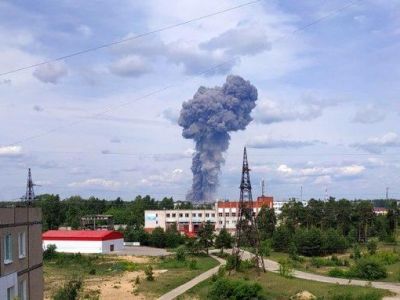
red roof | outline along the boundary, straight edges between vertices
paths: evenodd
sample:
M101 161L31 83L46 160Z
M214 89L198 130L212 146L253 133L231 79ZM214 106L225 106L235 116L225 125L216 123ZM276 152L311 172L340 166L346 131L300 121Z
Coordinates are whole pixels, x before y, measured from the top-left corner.
M94 231L92 230L50 230L42 234L42 240L65 240L88 241L101 241L106 240L123 239L123 234L117 231L99 230Z

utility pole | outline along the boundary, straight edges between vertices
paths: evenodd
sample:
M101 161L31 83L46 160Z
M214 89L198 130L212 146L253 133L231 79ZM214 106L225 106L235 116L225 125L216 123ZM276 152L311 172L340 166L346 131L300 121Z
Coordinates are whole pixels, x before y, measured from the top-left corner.
M243 157L242 175L240 187L240 200L238 206L238 213L234 246L232 251L235 261L235 269L239 268L242 251L241 248L246 244L243 242L247 241L250 246L253 250L253 260L258 273L260 272L260 268L265 273L265 268L264 261L260 253L260 241L259 234L256 222L256 213L254 210L254 204L252 199L252 195L250 177L250 171L247 158L247 152L245 146Z
M386 200L389 200L389 187L386 187Z
M300 196L300 200L302 203L303 199L303 186L301 186Z
M27 203L28 206L31 205L34 200L35 196L34 189L35 184L33 182L31 173L31 169L29 167L28 172L28 176L27 180L26 193L24 199Z
M261 182L262 192L262 196L264 196L265 192L265 182L263 178Z

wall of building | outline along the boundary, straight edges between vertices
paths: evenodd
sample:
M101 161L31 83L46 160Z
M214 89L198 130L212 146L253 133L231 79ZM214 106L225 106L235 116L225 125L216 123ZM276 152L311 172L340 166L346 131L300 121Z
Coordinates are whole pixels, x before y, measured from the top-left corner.
M30 300L39 300L43 299L43 286L42 263L42 242L41 238L42 226L42 216L41 209L37 208L32 208L21 207L17 208L0 208L0 282L8 281L8 276L15 274L16 278L14 284L15 295L17 296L18 290L18 283L22 280L26 280L27 289L27 293L31 293ZM5 262L4 243L4 237L11 233L12 245L12 262ZM25 256L19 256L19 246L18 237L19 233L25 233ZM28 287L32 286L34 291ZM0 295L0 299L5 299Z
M48 245L56 245L57 248L56 251L68 253L108 253L110 249L110 245L114 244L114 251L122 250L123 246L123 239L114 239L116 240L96 241L85 241L63 240L43 240L43 249L46 249Z

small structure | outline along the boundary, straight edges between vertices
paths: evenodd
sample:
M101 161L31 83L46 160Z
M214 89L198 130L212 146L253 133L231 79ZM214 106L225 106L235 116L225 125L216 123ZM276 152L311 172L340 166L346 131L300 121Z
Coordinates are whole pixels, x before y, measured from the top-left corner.
M56 251L68 253L109 253L115 251L123 250L123 234L117 231L101 230L50 230L42 234L43 244L44 251L49 245L56 245Z
M81 229L87 229L94 230L101 229L112 230L114 229L114 225L113 216L111 215L89 215L81 217Z

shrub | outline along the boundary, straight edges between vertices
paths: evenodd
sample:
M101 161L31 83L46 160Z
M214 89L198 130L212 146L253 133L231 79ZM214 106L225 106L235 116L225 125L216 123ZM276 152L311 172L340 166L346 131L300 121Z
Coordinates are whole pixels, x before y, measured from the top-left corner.
M140 277L138 276L137 275L135 279L135 283L137 286L140 282Z
M329 276L334 277L345 278L349 277L349 275L347 271L346 271L338 268L335 268L331 269L328 273Z
M185 261L186 259L187 254L187 250L185 246L179 246L176 251L176 260L181 261Z
M378 260L370 258L362 258L357 261L356 265L353 266L350 270L350 275L356 277L364 279L373 280L385 278L387 277L387 272L385 267Z
M53 297L54 300L76 300L78 299L78 295L81 289L82 289L83 283L81 279L74 279L69 281L64 285L64 286L57 290Z
M241 264L241 260L240 256L230 255L228 255L226 261L226 270L230 271L234 269L239 270Z
M389 265L394 264L400 261L400 257L398 253L394 252L386 251L381 251L370 257L372 257L380 261L381 262L385 265Z
M337 294L332 295L330 299L333 300L377 300L381 299L381 297L379 293L374 291L370 291L372 292L367 292L357 296L353 296L353 293Z
M193 270L197 269L197 260L193 259L192 258L189 262L189 267L192 271Z
M360 248L358 244L354 244L356 245L353 248L353 254L352 258L356 260L361 258L361 253Z
M348 248L348 244L347 240L343 235L338 233L339 232L333 229L329 229L324 233L323 240L323 244L322 248L323 252L327 254L336 253L342 253Z
M148 265L145 269L144 271L146 276L146 279L149 281L154 281L154 278L153 269L151 265Z
M293 276L293 269L292 264L289 260L285 259L286 260L280 260L279 263L279 274L283 277L288 278L292 278Z
M270 256L271 250L271 241L269 240L266 240L262 241L260 245L260 249L261 255L266 256Z
M230 280L226 278L218 278L212 285L209 292L208 297L209 299L214 300L242 299L244 300L257 299L261 299L265 298L261 294L262 287L258 283L254 283L248 282L241 280Z
M160 227L156 227L152 232L149 238L149 241L150 245L159 248L164 248L166 245L166 236L164 230Z
M55 258L57 256L56 247L57 249L56 245L52 244L48 244L46 249L43 253L43 259L45 260L49 260Z
M374 239L372 239L368 241L367 246L368 251L370 255L374 255L376 253L378 245L377 241Z

